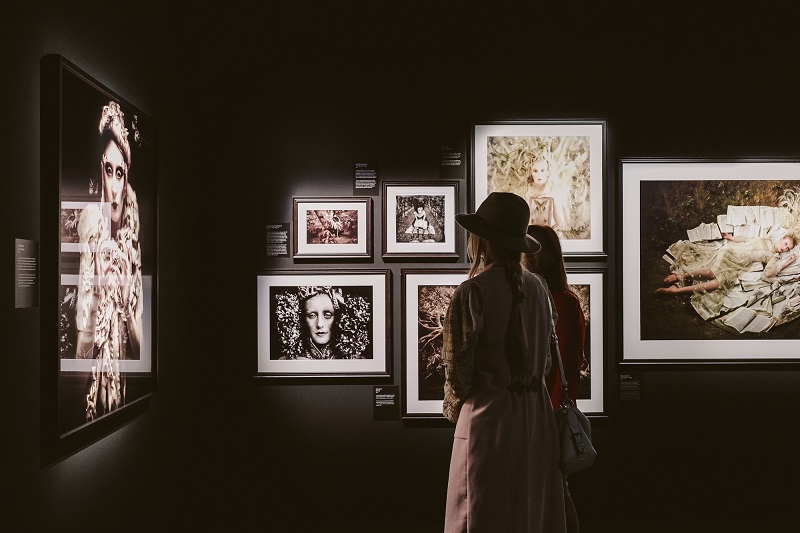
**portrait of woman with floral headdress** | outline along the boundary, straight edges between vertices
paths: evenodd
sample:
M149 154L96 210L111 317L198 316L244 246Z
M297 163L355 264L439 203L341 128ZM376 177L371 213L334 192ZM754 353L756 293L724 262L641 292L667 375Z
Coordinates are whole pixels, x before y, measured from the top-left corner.
M298 286L294 287L273 287L272 303L274 315L275 340L279 348L270 355L272 359L291 360L362 359L373 357L370 339L372 312L369 296L362 287Z

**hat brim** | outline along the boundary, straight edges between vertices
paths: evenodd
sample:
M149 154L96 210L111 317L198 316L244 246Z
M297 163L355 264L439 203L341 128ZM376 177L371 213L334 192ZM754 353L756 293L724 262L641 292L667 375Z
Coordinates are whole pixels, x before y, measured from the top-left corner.
M458 224L468 231L491 242L510 250L527 253L536 253L540 251L542 247L538 240L527 234L519 235L511 235L500 231L489 225L481 218L476 214L472 213L470 214L457 214L455 218Z

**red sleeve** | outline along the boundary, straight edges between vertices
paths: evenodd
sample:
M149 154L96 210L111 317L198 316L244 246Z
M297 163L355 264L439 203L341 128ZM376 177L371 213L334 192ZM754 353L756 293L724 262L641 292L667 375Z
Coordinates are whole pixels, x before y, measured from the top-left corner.
M580 370L583 358L585 335L585 319L578 298L570 291L555 291L553 296L558 316L556 327L558 342L564 368L568 383L568 394L572 400L577 400L580 387ZM550 392L551 403L555 407L561 402L561 379L559 374L558 363L555 359L555 354L552 354L554 358L551 371L546 378L546 383Z

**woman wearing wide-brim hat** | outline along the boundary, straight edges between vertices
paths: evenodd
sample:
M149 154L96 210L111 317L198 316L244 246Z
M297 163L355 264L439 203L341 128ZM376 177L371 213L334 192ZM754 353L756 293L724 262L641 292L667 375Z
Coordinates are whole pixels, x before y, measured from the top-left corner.
M474 214L458 214L455 220L468 231L468 256L473 263L468 279L456 289L445 321L443 356L446 372L444 416L456 423L446 502L445 532L491 531L560 533L566 531L562 479L558 468L559 450L554 414L543 379L549 368L549 341L552 328L550 291L541 277L521 268L521 254L538 252L541 244L526 233L530 215L528 204L516 194L495 192L489 195Z

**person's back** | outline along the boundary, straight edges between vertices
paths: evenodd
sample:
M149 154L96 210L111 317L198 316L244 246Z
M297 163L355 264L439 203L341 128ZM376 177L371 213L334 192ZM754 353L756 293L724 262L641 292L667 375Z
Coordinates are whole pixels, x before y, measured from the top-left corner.
M505 341L511 309L511 291L502 268L495 267L486 270L468 282L479 286L483 305L484 328L479 339L476 352L484 356L480 358L476 356L476 372L475 385L477 385L482 373L493 380L492 386L506 389L511 383L510 373L505 352ZM528 384L532 379L541 380L543 376L546 362L548 335L551 328L548 321L549 291L540 277L528 272L522 272L523 288L526 297L522 304L523 320L527 327L528 349L528 360L531 361L529 372L523 379Z
M445 532L491 531L560 533L566 530L562 480L558 469L559 449L555 421L544 379L550 334L552 327L549 291L541 277L521 269L519 252L534 252L540 248L538 242L525 234L529 217L528 206L520 197L507 193L492 193L474 215L457 216L457 221L471 232L469 243L476 261L471 277L456 289L445 320L443 358L446 368L444 415L456 422L448 485L445 519ZM507 225L509 209L512 223Z

